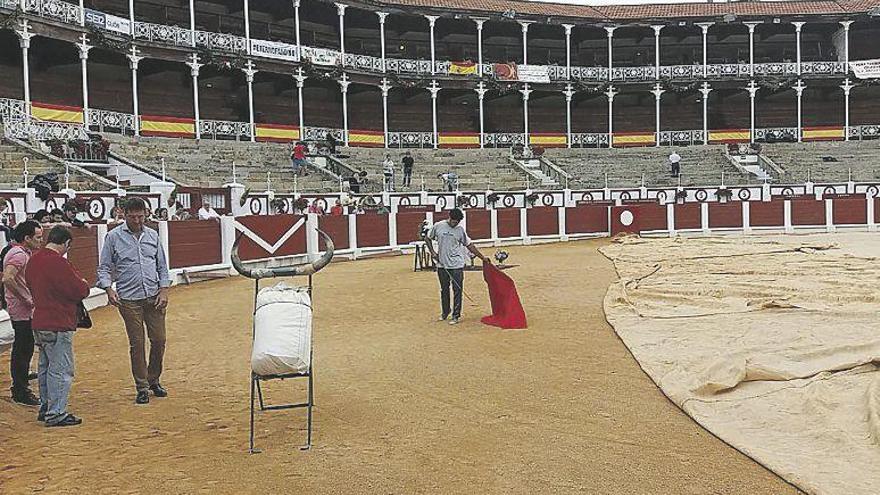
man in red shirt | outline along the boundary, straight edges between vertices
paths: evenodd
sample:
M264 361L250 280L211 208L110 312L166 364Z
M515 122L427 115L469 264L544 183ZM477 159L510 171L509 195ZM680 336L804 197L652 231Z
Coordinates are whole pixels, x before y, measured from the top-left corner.
M25 279L30 289L34 304L32 324L36 344L40 348L39 371L40 399L41 403L38 420L45 421L47 427L81 425L81 419L67 412L68 398L74 375L74 360L72 340L77 324L77 306L89 293L89 285L64 257L69 249L72 238L70 231L62 226L55 226L49 231L46 247L33 254L28 263Z
M13 243L3 260L3 282L6 307L15 335L10 362L10 368L12 379L12 400L17 403L32 406L40 406L40 401L30 390L28 380L30 362L34 351L34 339L31 324L34 308L31 293L25 279L26 269L31 253L43 246L42 229L37 222L30 220L17 224L13 232Z
M307 175L305 172L305 168L307 164L306 159L306 147L302 141L296 143L293 149L292 156L291 154L292 160L293 170L296 175Z

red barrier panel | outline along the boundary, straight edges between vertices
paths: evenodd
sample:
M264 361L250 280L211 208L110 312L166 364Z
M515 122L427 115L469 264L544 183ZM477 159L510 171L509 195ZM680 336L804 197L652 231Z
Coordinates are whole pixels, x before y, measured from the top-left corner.
M667 207L656 203L643 203L612 207L611 218L611 226L610 230L612 236L622 233L637 233L651 231L664 231L668 230L667 212Z
M576 207L566 209L566 234L597 233L607 233L609 229L608 221L609 209L608 205L589 205L583 204Z
M396 215L397 229L397 241L398 245L405 245L420 239L419 233L421 224L425 221L426 216L425 213L411 213L400 213Z
M305 223L305 217L297 215L286 215L252 216L238 217L236 220L253 232L268 244L272 246L302 220L303 222L285 242L273 252L268 252L244 235L239 246L239 254L242 260L249 260L300 254L306 254Z
M466 209L465 213L467 232L470 238L476 240L491 239L491 214L489 210L481 209ZM438 219L437 214L435 214L435 221Z
M784 203L782 199L768 202L758 201L748 203L750 207L749 218L750 216L749 225L753 227L784 227Z
M693 230L702 228L701 221L701 203L686 203L684 204L676 204L674 207L674 226L676 230Z
M540 206L542 207L532 207L527 210L527 232L529 236L537 236L558 235L559 231L558 212L556 207Z
M833 198L833 206L832 219L834 225L863 225L867 224L867 198L863 197L848 197L846 198Z
M168 228L169 264L170 268L178 268L201 265L216 264L222 262L221 245L221 234L219 221L209 220L204 221L194 220L187 221L168 221Z
M742 218L742 202L736 201L737 202L719 203L709 203L708 210L708 223L710 229L733 228L741 228L743 225Z
M826 222L825 215L825 201L813 198L791 199L791 224L797 226L803 225L816 226L824 226Z
M336 249L347 249L350 247L348 230L349 226L349 218L347 215L333 216L318 216L318 224L320 229L329 235L333 242ZM327 249L323 238L319 236L319 248L322 252Z
M498 226L498 238L512 238L521 237L520 228L520 209L516 208L503 208L497 210Z
M84 278L86 278L90 286L94 286L97 276L97 266L99 261L97 247L97 229L88 227L86 228L71 228L72 239L69 252L67 256L69 261ZM48 231L44 231L44 236L48 235Z
M380 247L389 245L388 222L389 216L384 214L365 214L357 216L357 244L359 248L370 247Z

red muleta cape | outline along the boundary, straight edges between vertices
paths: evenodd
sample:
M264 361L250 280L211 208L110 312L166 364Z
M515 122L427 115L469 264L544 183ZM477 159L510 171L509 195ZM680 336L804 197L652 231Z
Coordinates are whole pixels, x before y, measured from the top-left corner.
M496 326L505 329L523 329L527 327L526 316L522 306L513 280L493 265L487 263L483 265L483 275L488 286L493 315L482 317L481 321L485 324Z

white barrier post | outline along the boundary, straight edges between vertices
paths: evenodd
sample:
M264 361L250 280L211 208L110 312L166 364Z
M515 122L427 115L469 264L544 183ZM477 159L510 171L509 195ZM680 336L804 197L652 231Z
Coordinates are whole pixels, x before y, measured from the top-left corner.
M351 255L352 259L357 259L360 254L360 250L358 249L357 238L357 214L349 214L348 217L349 221L348 225L349 241L349 247L351 251Z
M675 227L675 218L674 211L675 203L667 203L667 228L669 237L674 237L676 232Z
M225 265L231 265L231 254L236 235L236 232L234 224L235 220L233 216L220 216L221 242L221 263Z
M500 243L498 233L498 220L497 211L494 207L490 211L490 227L491 237L494 246L500 246Z
M563 206L557 208L558 216L558 231L559 237L561 241L568 241L569 239L567 234L566 221L566 207L564 202Z
M389 246L392 251L398 248L397 239L397 216L396 212L392 212L387 215L388 217L388 224Z
M825 213L826 227L826 231L830 233L835 232L836 230L833 219L833 200L829 198L830 199L825 199Z
M528 207L524 207L520 209L520 231L523 245L531 245L531 239L528 234Z
M794 229L792 224L791 205L791 201L786 199L784 202L784 233L793 233Z
M169 268L170 270L171 262L169 248L169 236L168 221L160 221L158 224L158 232L163 251Z
M306 217L306 222L305 226L306 232L306 251L308 262L316 261L319 257L319 249L318 234L317 230L318 226L318 218L316 213L308 213Z
M701 229L704 234L710 234L709 223L709 206L708 202L702 202L701 205Z
M750 221L750 203L747 201L742 201L742 216L743 234L751 234L752 232Z
M102 252L105 241L106 236L108 232L108 226L105 222L101 224L97 224L96 234L97 236L97 243L98 259L100 263L100 253Z
M869 232L874 232L877 230L877 226L874 220L875 212L875 198L870 196L866 195L867 223L867 228Z

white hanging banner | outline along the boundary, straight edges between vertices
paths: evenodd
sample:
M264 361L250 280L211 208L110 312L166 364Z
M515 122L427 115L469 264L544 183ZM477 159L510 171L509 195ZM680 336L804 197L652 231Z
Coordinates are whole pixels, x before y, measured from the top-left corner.
M517 65L517 73L519 82L538 83L550 83L549 66L541 65Z
M855 76L859 79L873 79L880 78L880 59L869 59L871 60L851 61L849 62L849 66L852 70Z
M318 48L303 48L303 58L310 60L314 65L331 66L339 65L339 52L333 50Z
M291 44L255 39L251 39L251 54L256 56L289 61L299 61L296 46Z

